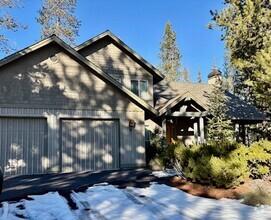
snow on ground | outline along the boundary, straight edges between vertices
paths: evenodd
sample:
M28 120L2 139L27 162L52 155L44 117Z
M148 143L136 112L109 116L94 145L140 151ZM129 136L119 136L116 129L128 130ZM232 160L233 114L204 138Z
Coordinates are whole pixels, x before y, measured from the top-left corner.
M78 205L79 208L81 204L82 207L90 209L94 215L95 219L99 219L99 217L102 219L135 219L146 220L159 219L158 214L153 212L148 207L143 204L136 198L132 196L126 195L124 191L118 189L111 185L106 186L98 186L90 187L86 192L82 193L77 193L73 192L71 196ZM179 215L180 220L182 216Z
M0 220L13 220L21 219L20 216L27 219L48 220L52 219L71 220L75 220L76 218L70 209L65 199L56 192L49 192L49 193L42 195L29 196L32 200L22 200L17 203L10 203L6 202L2 203L3 207L0 210Z
M134 195L144 197L153 201L165 207L169 210L173 210L181 214L189 219L244 219L262 219L271 220L271 206L266 206L254 207L241 204L240 200L223 199L219 200L197 197L184 192L175 188L164 185L152 184L150 187L142 189L129 187L125 190L130 190Z
M22 200L15 203L7 202L3 202L0 211L0 220L17 220L21 217L28 219L39 220L62 219L66 220L75 219L95 219L99 220L114 219L143 219L168 219L172 220L193 219L257 219L271 219L271 206L254 207L243 205L240 200L233 200L227 199L215 200L193 196L175 188L163 185L153 183L150 187L144 188L139 188L129 187L125 189L119 189L111 185L101 184L90 187L84 192L72 192L70 196L77 206L78 210L71 210L68 205L66 199L61 196L56 192L50 192L43 195L29 196L32 200Z
M167 169L163 171L153 171L151 175L156 176L158 178L169 177L178 175L178 173L173 169Z

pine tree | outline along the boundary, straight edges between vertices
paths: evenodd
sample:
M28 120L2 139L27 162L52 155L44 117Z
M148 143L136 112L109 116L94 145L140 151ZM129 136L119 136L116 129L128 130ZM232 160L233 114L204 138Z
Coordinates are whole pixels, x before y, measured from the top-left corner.
M202 78L200 68L198 69L198 73L197 77L198 83L202 83Z
M181 81L184 82L190 82L190 75L186 67L184 67L181 72L180 74L181 76Z
M229 92L234 93L234 75L233 70L231 66L229 61L228 60L227 56L225 56L224 59L223 68L224 66L223 71L224 81L225 81L224 83L226 88Z
M179 81L180 79L180 71L181 65L180 60L182 56L180 52L176 43L176 34L174 31L170 22L167 22L165 28L162 42L159 44L161 45L160 49L161 53L159 55L160 60L159 69L165 76L165 80L168 81Z
M233 140L233 129L231 124L231 120L228 118L227 113L228 112L227 103L228 101L226 96L225 95L225 88L222 81L218 80L213 86L213 88L212 93L208 94L208 103L209 113L211 114L211 118L209 118L207 126L207 131L208 139L209 141L213 141L217 143L221 143L228 140L229 141Z
M270 113L271 109L271 64L271 27L270 23L271 19L271 0L224 0L225 8L219 12L218 11L212 12L213 20L209 25L209 27L218 26L223 32L222 38L226 43L226 47L230 63L236 72L234 77L235 91L246 101L253 104L260 109Z
M3 30L9 30L15 32L19 29L22 28L22 29L26 29L27 27L23 25L19 22L17 21L11 16L10 11L13 8L18 8L23 7L19 4L23 1L21 0L0 0L0 28ZM9 39L2 33L0 33L0 51L5 52L3 53L8 53L14 50Z
M70 45L74 45L76 38L78 35L80 24L75 15L75 8L78 0L42 0L42 9L38 11L39 15L37 19L38 23L40 23L42 27L41 32L41 38L45 38L53 34L54 34L63 40Z

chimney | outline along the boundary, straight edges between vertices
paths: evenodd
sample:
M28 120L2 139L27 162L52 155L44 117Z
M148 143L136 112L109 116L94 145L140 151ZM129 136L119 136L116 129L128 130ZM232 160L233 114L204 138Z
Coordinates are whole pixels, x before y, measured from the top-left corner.
M212 71L208 76L208 84L214 84L219 81L222 80L222 75L221 71L217 69L213 69Z

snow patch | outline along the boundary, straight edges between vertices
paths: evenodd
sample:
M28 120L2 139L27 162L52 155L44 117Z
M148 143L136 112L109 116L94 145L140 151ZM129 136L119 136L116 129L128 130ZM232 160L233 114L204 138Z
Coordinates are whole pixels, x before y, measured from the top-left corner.
M158 178L162 178L167 177L176 176L179 174L173 169L167 169L163 171L153 171L151 175L156 176Z
M160 185L156 184L146 188L141 189L130 187L128 189L138 196L142 197L146 197L160 205L164 206L167 210L171 210L176 212L180 214L186 218L193 219L252 219L262 219L271 220L271 206L259 207L254 207L241 204L241 200L222 199L220 200L211 199L194 196L177 189L164 185Z
M128 187L125 189L119 189L106 183L102 183L88 188L85 192L71 192L71 199L77 204L78 210L71 211L65 199L56 192L52 192L42 195L36 195L28 196L34 200L22 200L16 203L10 202L2 202L2 206L0 209L0 220L18 220L23 218L37 220L41 219L52 220L95 219L99 220L112 219L144 220L167 219L173 220L192 219L204 219L208 220L223 219L251 219L271 220L271 206L266 206L254 207L241 204L241 200L222 199L218 200L198 197L188 194L176 188L154 183L146 188L140 188Z

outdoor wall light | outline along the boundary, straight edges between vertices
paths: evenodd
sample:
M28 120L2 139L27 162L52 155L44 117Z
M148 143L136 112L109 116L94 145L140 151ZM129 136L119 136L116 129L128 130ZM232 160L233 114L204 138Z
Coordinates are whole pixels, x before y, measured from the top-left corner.
M131 128L135 128L136 124L136 122L135 121L130 119L129 122L129 127Z

